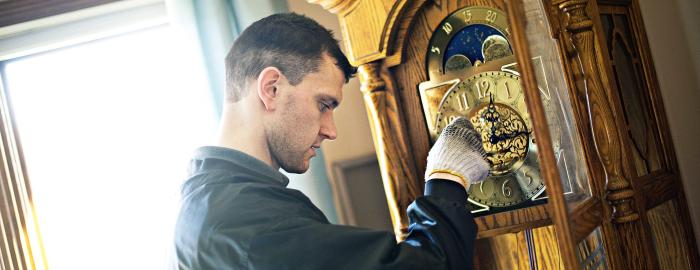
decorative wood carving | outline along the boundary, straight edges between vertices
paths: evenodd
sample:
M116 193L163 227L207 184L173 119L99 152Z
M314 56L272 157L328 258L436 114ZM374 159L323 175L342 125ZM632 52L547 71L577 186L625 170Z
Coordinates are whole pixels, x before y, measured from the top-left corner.
M595 35L593 31L593 22L585 11L589 0L570 0L566 1L558 1L558 8L567 15L566 29L570 35L574 50L584 81L584 87L577 89L586 99L585 107L589 118L591 131L594 140L593 144L597 157L603 166L604 174L604 180L608 193L606 198L612 209L612 220L617 230L622 252L629 269L645 269L651 267L653 259L649 258L648 243L644 242L640 236L644 231L643 225L639 222L640 216L634 204L634 198L635 194L623 171L625 164L622 154L624 145L618 130L615 116L607 95L608 88L601 80L602 75L596 60L595 43Z
M404 35L408 28L408 24L402 18L412 15L421 6L427 1L423 0L402 0L394 1L388 0L384 1L380 0L361 1L355 0L306 0L310 3L318 4L338 16L348 58L352 65L357 66L383 58L388 67L399 64L401 60L403 39Z
M375 146L389 206L391 216L397 237L402 237L405 232L408 221L405 210L412 201L422 194L416 173L413 166L414 162L405 134L406 130L400 115L400 109L396 97L393 80L381 61L376 61L359 66L358 70L361 88L364 98L373 135Z
M621 154L622 146L617 129L615 127L615 120L602 83L596 74L599 70L595 61L594 43L594 34L592 30L593 23L586 13L585 8L589 0L572 0L559 3L559 8L569 16L569 22L566 28L571 35L585 79L585 89L578 89L584 92L588 102L587 106L592 132L595 139L594 143L598 157L604 166L607 188L609 193L607 198L614 209L613 220L618 223L632 222L639 219L639 215L634 208L632 202L634 194L629 182L625 177L622 170L623 163Z

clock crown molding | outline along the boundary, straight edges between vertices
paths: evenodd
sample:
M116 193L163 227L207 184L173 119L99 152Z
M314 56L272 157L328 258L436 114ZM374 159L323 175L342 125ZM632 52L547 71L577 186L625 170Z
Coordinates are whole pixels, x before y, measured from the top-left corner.
M402 52L404 44L404 37L410 27L408 27L414 15L422 5L426 4L427 0L307 0L307 2L320 5L329 12L337 15L340 24L342 39L348 59L352 65L358 67L364 64L383 59L388 67L392 67L401 63Z

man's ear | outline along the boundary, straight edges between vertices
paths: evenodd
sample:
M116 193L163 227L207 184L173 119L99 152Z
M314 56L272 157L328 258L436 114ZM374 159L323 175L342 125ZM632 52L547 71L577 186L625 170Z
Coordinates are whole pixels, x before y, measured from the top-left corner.
M266 109L266 110L271 111L275 110L279 94L277 90L277 86L282 76L281 72L278 68L274 67L267 67L261 71L257 79L257 86L256 84L257 93L259 97Z

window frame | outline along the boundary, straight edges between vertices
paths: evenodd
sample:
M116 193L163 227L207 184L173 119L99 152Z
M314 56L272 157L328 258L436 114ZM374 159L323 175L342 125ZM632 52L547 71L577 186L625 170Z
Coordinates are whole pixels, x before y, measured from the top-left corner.
M149 28L168 23L167 9L163 0L29 0L20 1L10 0L0 2L0 269L48 269L47 261L42 241L21 145L13 114L12 106L8 98L5 69L6 63L19 58L121 34Z

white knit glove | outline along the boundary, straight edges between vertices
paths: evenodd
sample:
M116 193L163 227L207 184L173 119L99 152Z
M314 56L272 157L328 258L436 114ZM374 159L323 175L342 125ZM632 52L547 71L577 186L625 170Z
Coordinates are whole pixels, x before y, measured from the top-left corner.
M468 187L468 183L474 184L482 181L488 176L490 167L488 163L485 159L486 153L483 147L480 135L466 118L459 117L454 120L446 127L442 131L436 142L429 152L427 159L427 166L425 176L426 181L431 179L431 175L450 175L455 176L461 180L463 186Z

